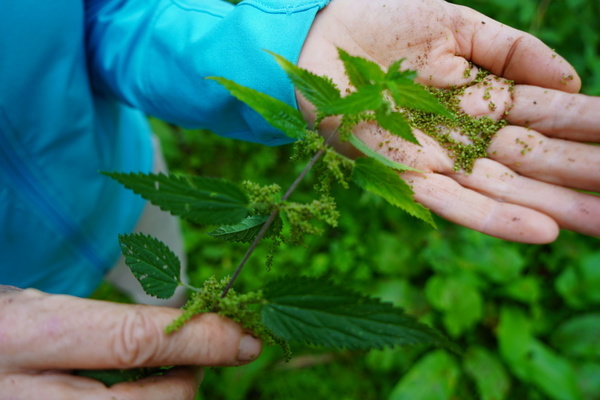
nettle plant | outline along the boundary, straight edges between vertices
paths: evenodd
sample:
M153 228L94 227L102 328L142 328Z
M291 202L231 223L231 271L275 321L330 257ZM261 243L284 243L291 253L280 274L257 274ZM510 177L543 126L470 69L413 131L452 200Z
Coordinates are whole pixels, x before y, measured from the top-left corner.
M353 127L362 122L375 122L391 133L418 145L412 131L417 121L429 121L427 126L470 126L471 132L478 132L477 123L488 127L486 137L472 140L472 145L459 144L471 155L474 148L484 146L494 122L488 118L472 119L457 109L460 89L442 90L426 88L414 82L417 72L401 69L402 60L393 63L385 70L375 63L340 50L339 55L353 89L344 96L331 80L298 67L278 55L273 55L295 86L315 106L317 118L311 130L299 111L276 99L223 78L210 78L221 84L235 97L255 110L270 124L295 140L293 159L309 158L307 165L282 196L279 185L264 186L244 181L241 186L221 179L193 176L112 172L106 174L165 211L197 224L216 226L210 235L227 241L249 243L248 250L230 277L208 279L200 289L184 283L180 276L181 262L168 247L157 239L144 234L121 235L119 239L126 262L147 294L161 298L171 298L178 286L186 286L192 293L181 316L166 328L167 335L173 333L198 313L217 312L236 321L269 344L280 344L287 360L291 355L289 342L299 342L331 348L365 350L390 346L423 344L440 346L455 352L461 350L439 332L419 322L399 308L326 279L300 276L282 276L250 293L236 293L232 286L262 239L271 240L273 250L281 243L301 244L305 235L320 233L322 223L335 227L339 213L329 188L336 182L347 188L353 183L433 226L434 222L429 210L414 201L411 187L400 178L400 173L413 168L389 160L370 148L353 134ZM312 167L318 169L315 199L307 203L294 202L289 199ZM365 156L352 160L336 152L330 145L335 136L354 145ZM340 123L338 129L326 138L319 136L318 127L324 118L338 116ZM438 140L458 155L458 142L438 132ZM266 264L272 262L272 250Z

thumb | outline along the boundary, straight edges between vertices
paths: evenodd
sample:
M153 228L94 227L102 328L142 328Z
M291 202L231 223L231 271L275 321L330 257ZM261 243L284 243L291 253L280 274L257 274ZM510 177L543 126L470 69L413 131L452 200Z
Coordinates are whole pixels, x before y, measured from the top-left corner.
M181 314L181 310L164 307L119 304L59 295L49 295L31 289L19 292L0 295L0 367L28 369L93 369L128 368L144 366L183 365L222 366L244 364L257 358L261 350L261 343L243 330L237 323L216 314L202 314L193 319L179 331L171 335L166 335L163 330L174 319Z

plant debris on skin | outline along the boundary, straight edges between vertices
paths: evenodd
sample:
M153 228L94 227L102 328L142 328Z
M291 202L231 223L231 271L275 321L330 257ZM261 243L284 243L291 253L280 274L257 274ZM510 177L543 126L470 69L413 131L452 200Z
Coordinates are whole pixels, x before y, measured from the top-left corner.
M496 132L509 124L504 120L495 120L488 116L473 117L465 113L460 107L461 97L469 87L475 86L479 87L486 86L483 99L489 102L488 106L492 112L498 107L492 102L490 92L491 88L489 81L483 81L491 74L485 70L480 70L477 76L470 86L454 87L447 89L427 88L439 101L455 115L454 119L417 110L402 110L403 114L411 126L434 138L440 145L447 149L450 156L454 161L454 170L471 174L475 159L487 157L487 149ZM508 89L511 94L515 83L496 76L495 80L509 85ZM467 139L468 144L455 139L456 134L460 135Z

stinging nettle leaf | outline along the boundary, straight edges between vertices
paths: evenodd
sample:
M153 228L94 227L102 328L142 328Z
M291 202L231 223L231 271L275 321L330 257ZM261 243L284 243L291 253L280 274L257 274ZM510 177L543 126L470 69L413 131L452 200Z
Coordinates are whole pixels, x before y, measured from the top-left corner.
M386 80L408 79L413 80L417 77L417 72L413 70L400 70L401 64L407 59L403 58L394 62L389 66L385 76Z
M414 109L440 115L452 119L456 117L439 102L437 98L427 91L423 86L416 83L410 79L406 78L386 82L386 85L394 100L397 106L407 109Z
M193 222L201 224L233 224L239 222L248 215L248 199L245 193L237 186L230 182L221 179L192 176L166 175L162 174L124 173L103 173L158 206L163 210Z
M211 236L220 239L228 241L246 243L251 243L255 238L267 220L269 216L259 215L255 215L249 217L234 225L228 225L222 226L213 231L208 233ZM266 237L270 237L276 228L281 226L280 222L279 224L273 224L267 231Z
M325 114L332 115L346 114L355 115L367 111L372 111L381 107L383 103L382 89L383 89L381 85L371 85L362 87L356 91L329 104L318 109Z
M352 56L338 47L338 54L341 61L343 62L346 73L352 85L357 89L375 83L382 83L385 79L385 73L378 64L361 57Z
M424 221L434 227L436 226L429 210L414 201L412 189L396 173L380 162L372 158L361 157L356 159L352 175L352 181L363 189L383 197L386 201L395 206L399 207L411 215Z
M367 156L375 159L381 163L393 169L400 171L408 171L423 172L409 166L391 160L367 146L364 142L352 133L349 137L349 142L360 151Z
M140 283L144 291L149 295L164 299L171 298L180 282L180 272L181 266L180 261L176 255L170 250L168 246L156 238L142 234L129 234L127 235L119 235L119 242L126 262L133 274Z
M268 302L261 311L263 322L274 334L288 341L296 341L334 348L361 349L365 350L400 345L431 344L442 346L460 352L455 345L438 332L405 314L403 310L375 298L367 297L344 287L323 279L303 277L279 279L264 287L263 293Z
M420 144L413 133L410 125L400 113L387 110L384 106L375 111L375 117L378 124L389 132L415 144Z
M294 85L306 98L310 102L319 110L324 107L340 99L341 95L339 90L329 77L315 75L311 72L301 68L295 65L281 56L267 50L267 52L274 56L276 60L286 73Z
M206 79L211 79L216 81L222 85L235 97L249 106L262 116L270 125L286 134L288 136L295 139L304 138L307 125L300 111L279 100L250 88L243 86L225 78L215 77L209 77Z

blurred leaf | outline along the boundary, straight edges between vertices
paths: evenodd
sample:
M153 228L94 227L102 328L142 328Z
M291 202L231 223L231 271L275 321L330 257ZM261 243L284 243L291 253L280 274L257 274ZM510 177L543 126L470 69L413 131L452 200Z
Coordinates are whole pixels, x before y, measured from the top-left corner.
M208 233L211 236L220 239L234 242L247 243L251 243L255 238L267 220L269 216L257 215L248 217L235 225L227 225L221 226L215 230ZM269 232L273 232L274 223L267 231L267 235L264 237L269 237Z
M394 348L386 348L378 350L372 350L367 353L365 357L365 362L371 372L375 372L382 375L387 376L390 374L395 375L400 371L406 371L411 368L416 359L424 352L422 348L417 348L398 347Z
M359 89L367 85L381 83L385 78L385 73L378 64L360 57L350 55L343 50L338 48L338 54L341 61L343 62L346 73L351 83L355 88Z
M323 279L301 277L280 279L271 283L264 288L264 295L268 303L261 310L263 322L274 334L288 341L294 341L335 348L360 349L376 349L388 346L424 344L432 344L446 347L455 351L459 349L438 332L419 322L412 317L405 314L403 310L374 298L364 296L347 288Z
M531 346L526 363L528 375L525 379L537 385L549 398L557 400L584 400L577 383L577 377L571 363L566 359L560 356L535 339L531 344Z
M532 337L530 324L526 315L521 309L504 307L501 312L500 323L498 334L499 345L501 354L511 370L519 379L534 385L550 399L557 400L584 400L578 386L575 372L568 360L560 356Z
M552 345L568 355L585 359L595 359L600 361L600 313L589 313L591 314L580 315L572 318L560 325L551 338Z
M306 98L310 102L319 110L337 101L341 98L340 92L330 78L316 75L295 65L284 58L274 53L266 51L274 56L276 60L286 73L294 85Z
M555 283L557 290L570 306L576 308L583 308L590 305L600 304L600 290L597 289L600 287L600 253L595 253L581 258L574 268L566 268L558 278Z
M444 351L439 350L429 353L415 364L410 370L398 383L394 388L387 400L450 400L455 398L453 395L460 376L460 371L459 367L454 359Z
M538 302L542 294L542 284L539 278L534 276L524 276L526 277L519 278L503 286L500 292L503 295L509 298L529 304L533 304Z
M434 232L429 232L432 237L431 242L422 252L426 259L436 271L446 274L454 274L460 272L477 273L483 285L489 282L501 284L505 282L510 284L520 277L527 264L523 247L519 244L506 242L469 229L457 228L452 231L452 237L442 237Z
M435 224L429 210L414 201L412 189L397 174L375 159L361 157L356 160L352 175L352 181L360 187L382 197L388 202L393 205L399 207L411 215L420 219L435 227Z
M522 271L526 265L526 261L518 246L510 245L495 238L492 238L478 232L473 232L473 235L469 235L470 244L463 247L464 253L463 258L477 263L478 271L493 282L500 283L510 283L519 278ZM477 239L473 237L477 235Z
M475 346L468 349L463 362L465 372L473 378L477 385L479 393L478 399L483 400L499 400L506 399L511 386L510 378L505 368L496 355L482 347Z
M163 210L193 222L201 224L229 224L238 222L247 216L248 212L247 205L248 199L245 193L233 183L220 179L195 176L182 176L158 174L127 173L103 173L158 206Z
M273 127L281 131L288 136L295 139L304 138L307 127L305 120L300 111L279 100L250 88L243 86L225 78L213 77L206 78L211 79L216 81L222 85L235 97L246 104L258 113Z
M119 241L126 263L135 277L140 283L143 289L148 295L164 299L172 297L180 282L180 274L181 266L180 261L167 245L155 238L144 234L129 234L127 235L119 235Z
M583 394L584 399L589 400L600 400L600 362L595 363L589 362L584 362L576 365L575 370L577 376L578 384Z
M480 321L483 316L483 301L481 295L475 286L458 276L453 276L445 277L436 275L428 280L425 290L428 299L433 307L443 312L443 322L451 336L457 337L473 327Z
M531 343L533 339L531 329L531 322L525 313L520 308L504 306L500 312L500 320L497 332L500 354L517 376L522 377L527 375L526 365L522 361L527 359Z

